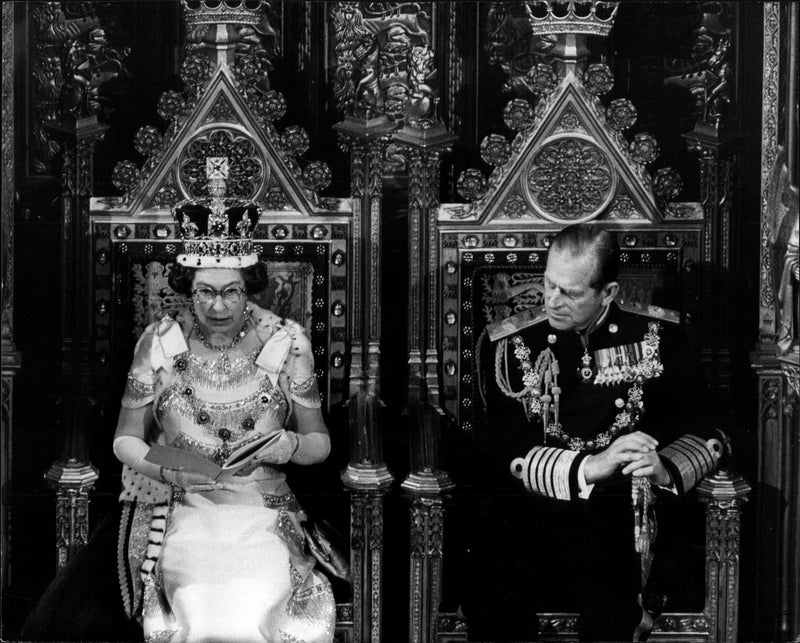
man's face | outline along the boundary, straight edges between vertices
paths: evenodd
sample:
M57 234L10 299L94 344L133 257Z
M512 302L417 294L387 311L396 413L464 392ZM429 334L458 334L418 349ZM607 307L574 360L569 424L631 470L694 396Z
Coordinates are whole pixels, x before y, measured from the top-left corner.
M599 316L602 309L612 301L618 288L615 281L600 289L590 287L596 268L596 260L591 253L580 255L574 254L568 249L551 249L548 256L544 280L544 301L550 325L555 329L580 331L586 328Z

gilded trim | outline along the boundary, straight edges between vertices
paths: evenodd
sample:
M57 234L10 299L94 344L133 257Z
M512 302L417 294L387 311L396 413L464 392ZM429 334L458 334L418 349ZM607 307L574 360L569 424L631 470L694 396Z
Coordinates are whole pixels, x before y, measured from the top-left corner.
M669 444L659 452L660 456L673 464L674 470L680 477L680 481L673 481L680 485L680 489L683 493L694 487L704 476L715 468L717 460L717 455L708 442L693 434L687 434Z
M532 494L550 497L562 500L571 500L570 481L570 473L573 463L580 453L573 451L553 447L535 446L525 459L525 469L522 474L526 489Z
M774 303L775 295L771 280L773 267L770 251L770 240L771 234L769 205L770 178L777 160L778 146L778 111L780 64L780 2L768 2L763 5L763 51L761 169L761 237L760 266L760 327L759 334L763 341L774 342L776 332Z

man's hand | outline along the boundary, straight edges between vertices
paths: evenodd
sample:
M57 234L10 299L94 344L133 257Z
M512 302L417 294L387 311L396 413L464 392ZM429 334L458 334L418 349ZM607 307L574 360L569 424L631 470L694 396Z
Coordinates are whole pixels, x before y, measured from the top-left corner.
M653 455L660 464L659 460L655 450L659 442L644 432L638 431L623 436L617 439L603 451L589 456L585 459L584 470L585 479L587 484L592 484L611 477L621 466L625 467L622 473L629 473L627 466L639 461L645 456ZM640 475L650 475L644 473Z
M628 464L622 471L623 474L630 474L635 477L648 477L655 485L666 486L671 484L672 480L671 476L665 467L660 457L657 452L654 451L643 455L638 459Z

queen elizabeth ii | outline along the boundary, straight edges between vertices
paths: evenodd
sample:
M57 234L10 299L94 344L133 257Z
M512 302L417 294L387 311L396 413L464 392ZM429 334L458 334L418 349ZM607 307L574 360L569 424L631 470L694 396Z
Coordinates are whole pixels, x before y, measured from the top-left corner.
M331 642L336 608L329 581L314 569L314 559L308 554L301 525L304 516L280 466L290 461L304 466L325 460L331 447L322 415L310 344L301 326L250 303L247 297L264 289L267 269L258 260L249 237L259 214L255 205L232 206L218 196L208 205L189 203L176 207L174 215L185 245L170 274L171 287L191 299L188 311L148 326L136 345L114 439L114 452L123 465L123 500L126 504L122 542L128 543L120 569L132 579L125 606L134 614L139 608L146 641ZM270 435L276 437L246 466L224 482L189 468L162 466L149 456L152 444L169 445L222 465L231 452L252 441Z

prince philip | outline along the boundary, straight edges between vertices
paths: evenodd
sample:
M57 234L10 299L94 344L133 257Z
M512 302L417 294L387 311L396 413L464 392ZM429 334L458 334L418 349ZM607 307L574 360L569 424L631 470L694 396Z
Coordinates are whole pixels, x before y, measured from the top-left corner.
M684 494L717 465L722 444L714 438L700 372L674 312L652 306L631 306L617 300L620 250L614 235L596 225L578 224L563 229L551 241L543 283L544 306L491 324L481 345L479 374L484 395L488 435L486 502L476 524L471 550L471 585L463 605L472 641L531 641L539 637L537 612L576 610L580 640L632 641L652 628L651 615L641 606L641 591L655 529L652 501L655 493Z

